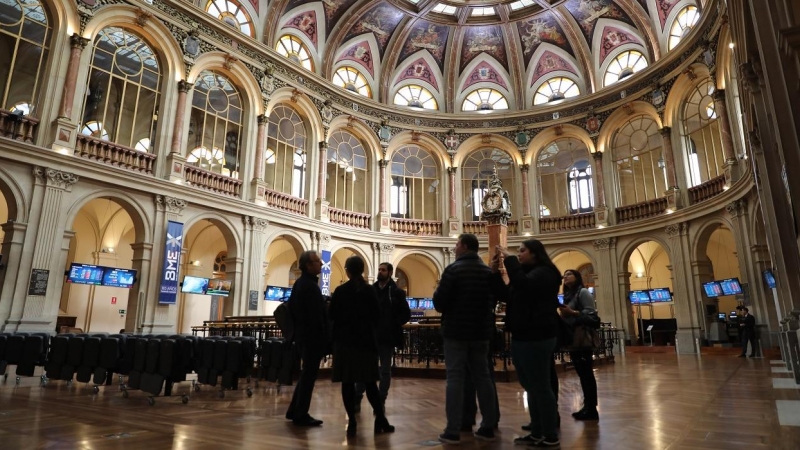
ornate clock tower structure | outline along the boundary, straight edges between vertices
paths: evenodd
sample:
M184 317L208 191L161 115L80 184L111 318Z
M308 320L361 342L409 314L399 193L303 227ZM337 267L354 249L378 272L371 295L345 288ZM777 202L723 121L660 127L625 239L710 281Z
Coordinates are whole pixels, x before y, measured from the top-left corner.
M490 261L495 253L495 245L507 246L507 234L508 220L512 217L511 208L507 191L503 189L502 184L497 174L497 168L495 166L489 180L488 189L482 201L482 208L481 219L487 221L487 226L489 251Z

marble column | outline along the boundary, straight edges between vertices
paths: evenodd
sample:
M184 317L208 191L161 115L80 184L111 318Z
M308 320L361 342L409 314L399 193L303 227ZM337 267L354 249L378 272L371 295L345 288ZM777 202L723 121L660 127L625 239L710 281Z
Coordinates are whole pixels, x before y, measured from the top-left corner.
M177 86L179 91L178 96L173 134L170 153L181 155L184 153L184 145L185 143L183 133L186 112L186 102L188 92L193 88L193 84L183 80L180 80Z
M449 187L449 218L454 219L458 217L457 211L456 188L456 180L457 166L452 166L447 168Z
M390 160L382 159L378 161L379 165L379 189L378 193L379 197L379 232L391 233L391 215L387 208L386 192L387 188L387 167L390 163Z
M250 310L247 301L243 306L240 315L258 315L263 313L263 292L265 288L264 269L266 254L266 233L270 222L266 219L251 216L245 217L245 235L247 236L245 249L245 259L248 263L245 269L246 280L244 285L247 286L245 298L249 301L250 291L256 291L258 295L258 306L256 310Z
M597 227L603 227L607 226L609 222L608 213L608 208L606 204L605 191L604 171L603 166L603 152L596 151L592 155L594 160L593 173L596 182L594 211L595 215L595 222Z
M72 117L74 98L76 89L76 85L82 52L88 44L89 40L76 33L70 37L70 55L66 74L62 99L59 111L58 117L70 120Z
M668 190L673 189L677 190L678 188L675 166L674 153L671 135L672 127L663 127L660 131L662 139L662 152L664 159L666 175L666 182Z
M618 337L624 341L626 334L632 334L632 329L630 323L632 319L632 314L630 310L630 304L626 301L627 297L626 292L621 293L618 284L613 282L618 270L617 266L616 243L617 239L614 237L594 239L593 244L596 263L595 269L597 281L595 285L596 307L603 322L609 322L620 331ZM624 342L620 342L615 351L619 353L624 347Z
M531 214L530 194L529 189L529 179L528 181L529 164L522 164L520 168L522 184L522 210L523 216L530 216Z
M683 222L669 225L664 229L669 238L672 273L672 285L674 293L674 309L678 328L675 340L677 354L699 354L698 342L702 338L701 331L700 303L696 298L695 290L691 288L688 284L692 277L690 263L692 256L692 248L688 234L688 222Z
M151 273L153 249L153 244L148 242L139 242L131 245L133 252L132 261L132 269L137 270L137 281L129 292L125 325L125 332L136 332L141 329L145 300L148 291L148 287L153 283L153 279L146 275Z
M730 124L725 97L725 90L717 90L713 93L714 107L719 123L719 127L723 153L725 159L725 163L731 165L737 162Z
M0 252L3 256L2 262L5 266L0 272L0 332L5 331L7 326L6 322L15 310L17 316L21 315L22 308L24 304L23 299L15 295L18 286L22 286L24 281L17 276L20 270L27 228L29 224L13 221L9 221L1 226L4 233L4 238ZM14 331L12 328L7 331Z
M248 290L244 283L244 258L227 256L225 259L226 268L225 279L231 281L231 290L228 297L224 298L223 307L223 316L246 315Z

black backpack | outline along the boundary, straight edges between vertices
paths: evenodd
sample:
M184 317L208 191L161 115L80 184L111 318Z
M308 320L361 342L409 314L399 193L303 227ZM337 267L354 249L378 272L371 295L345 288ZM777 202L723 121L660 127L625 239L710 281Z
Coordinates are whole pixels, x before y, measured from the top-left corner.
M295 328L288 301L282 303L275 309L274 314L275 320L282 333L283 336L286 342L292 342L294 337L294 332Z

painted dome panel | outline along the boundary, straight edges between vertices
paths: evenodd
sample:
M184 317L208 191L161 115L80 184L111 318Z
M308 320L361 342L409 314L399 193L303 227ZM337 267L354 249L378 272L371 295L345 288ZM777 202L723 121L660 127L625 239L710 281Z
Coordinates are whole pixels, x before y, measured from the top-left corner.
M412 29L407 39L401 49L398 62L403 62L406 58L420 50L425 50L430 53L439 66L439 69L443 71L445 52L450 30L449 26L435 24L426 20L421 20L414 24Z
M396 84L399 84L410 79L414 79L424 81L428 83L438 91L439 89L439 84L434 71L425 60L425 59L421 57L410 63L402 72Z
M343 15L358 0L325 0L321 2L325 13L326 29L328 33L334 28ZM289 11L295 8L309 3L308 1L302 0L290 0L285 9L285 11Z
M461 58L459 72L463 71L466 66L476 57L481 53L485 53L491 56L499 62L506 71L508 71L508 60L502 30L499 26L471 26L466 28L462 39Z
M485 61L482 61L473 69L468 77L466 77L462 90L466 90L471 86L475 84L488 82L497 84L508 91L508 87L503 76L497 72L497 69Z
M370 75L374 77L374 66L373 64L374 60L370 46L366 40L358 42L351 46L342 53L340 60L346 60L355 62L365 68Z
M316 12L312 10L303 12L291 18L282 25L286 28L293 28L299 30L308 37L315 46L318 46L317 34L317 23Z
M611 0L567 0L564 4L577 23L590 48L592 48L592 41L595 28L599 19L602 18L618 20L635 27L634 23L630 16L625 12Z
M560 56L550 51L545 51L539 59L536 68L533 73L529 86L532 86L541 78L553 72L564 71L578 75L573 65Z
M564 50L574 56L574 51L570 45L562 28L554 16L550 11L537 16L516 22L519 35L521 48L523 53L525 67L527 67L533 55L543 41L552 44Z
M603 62L608 55L613 52L613 50L623 45L630 44L634 44L643 45L640 39L631 33L616 27L611 26L607 26L603 31L602 37L600 45L599 61Z
M387 3L382 3L368 11L360 17L356 25L352 27L343 40L345 42L356 36L366 33L372 33L377 41L380 53L382 58L388 43L404 15L402 11Z

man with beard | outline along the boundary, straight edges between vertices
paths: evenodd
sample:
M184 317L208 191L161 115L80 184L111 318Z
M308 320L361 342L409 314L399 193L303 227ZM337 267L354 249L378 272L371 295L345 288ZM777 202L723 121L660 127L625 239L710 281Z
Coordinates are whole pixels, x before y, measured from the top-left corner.
M393 272L393 265L387 262L379 264L377 280L373 285L376 291L379 303L380 319L377 331L378 335L380 370L380 376L379 391L384 402L388 396L391 380L391 369L395 348L403 348L403 335L402 326L410 320L410 309L406 299L406 293L397 287L392 278ZM359 382L356 386L356 411L360 410L360 405L364 392L364 385Z

